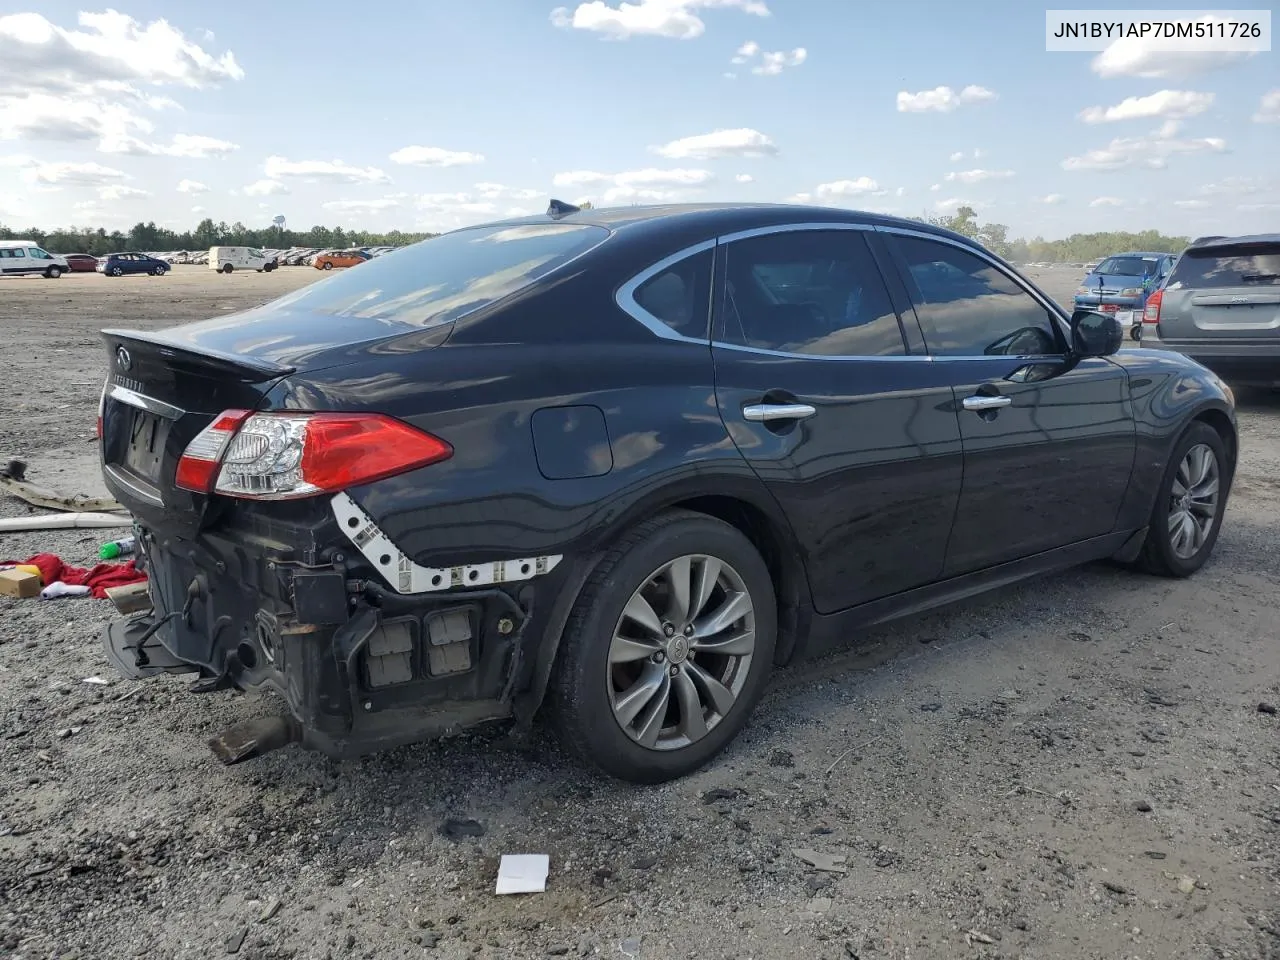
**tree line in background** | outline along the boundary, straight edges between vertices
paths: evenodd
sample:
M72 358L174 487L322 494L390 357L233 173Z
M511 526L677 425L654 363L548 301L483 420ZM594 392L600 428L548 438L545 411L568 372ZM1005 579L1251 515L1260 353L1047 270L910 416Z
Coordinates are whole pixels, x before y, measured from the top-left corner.
M296 247L334 248L408 244L432 237L433 233L393 231L382 233L316 226L304 231L275 228L252 229L239 222L231 224L204 219L192 230L181 234L150 222L137 224L127 233L86 228L16 231L0 224L0 239L30 239L52 253L82 252L96 256L128 250L149 251L201 250L221 244L276 249ZM914 218L973 238L992 251L1016 262L1089 262L1123 250L1179 253L1190 241L1187 237L1163 235L1153 229L1139 232L1114 231L1072 235L1062 240L1048 241L1042 238L1009 240L1007 225L980 222L974 209L964 205L950 216Z
M19 232L0 223L0 239L31 239L50 253L85 253L97 256L124 251L195 251L221 245L244 246L275 249L287 249L292 247L337 248L408 244L437 235L432 233L392 231L383 233L316 226L304 231L273 227L252 229L239 222L229 224L205 218L191 231L179 233L152 223L138 223L127 233L96 228L69 228L46 231L33 228Z

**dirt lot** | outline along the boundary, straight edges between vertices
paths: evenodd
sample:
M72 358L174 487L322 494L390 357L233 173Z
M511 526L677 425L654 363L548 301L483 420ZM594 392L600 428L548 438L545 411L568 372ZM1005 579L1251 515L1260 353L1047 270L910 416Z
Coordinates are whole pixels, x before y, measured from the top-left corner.
M1280 958L1280 718L1259 705L1280 703L1280 561L1280 398L1247 397L1241 406L1242 463L1215 559L1191 582L1166 582L1099 566L1009 590L863 637L847 654L779 674L746 734L710 769L679 783L647 790L599 780L562 760L545 735L521 745L494 731L338 765L291 748L238 768L219 767L203 744L214 731L273 705L241 694L188 695L181 677L131 685L112 675L98 649L108 604L88 600L0 602L0 953L23 957L340 958L585 956L663 958ZM234 311L316 278L308 268L226 277L180 267L166 278L0 280L0 318L10 390L0 397L0 457L24 456L33 479L63 487L93 483L92 424L106 357L95 332L110 324L148 328ZM491 893L500 853L550 853L551 879L544 895L501 899ZM4 535L0 553L13 558L48 550L81 564L97 555L98 531ZM1068 298L1079 271L1032 272L1053 296ZM812 870L794 850L845 858L834 873ZM450 835L448 818L477 820L483 836ZM0 497L0 516L27 513L23 504Z

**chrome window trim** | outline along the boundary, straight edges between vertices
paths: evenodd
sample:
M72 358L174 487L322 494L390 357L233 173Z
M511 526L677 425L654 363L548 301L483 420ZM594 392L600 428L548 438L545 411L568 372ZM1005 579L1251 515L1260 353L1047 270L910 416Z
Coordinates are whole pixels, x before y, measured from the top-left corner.
M620 286L615 295L615 301L620 309L639 322L660 338L680 342L707 345L710 340L706 337L696 338L680 334L663 321L640 306L635 299L635 291L651 278L682 261L716 247L718 241L711 239L683 249L651 265ZM712 288L714 293L715 284L713 275Z
M936 241L975 255L989 263L1045 309L1056 321L1065 339L1070 343L1070 329L1060 309L1030 288L982 248L959 242L939 234L897 226L866 223L805 221L769 225L722 235L679 250L646 268L619 287L614 299L619 308L659 337L668 340L710 346L720 349L791 359L830 361L915 362L988 361L998 359L1032 362L1063 361L1063 354L1031 355L977 355L947 356L931 354L912 354L881 356L805 354L745 346L714 339L694 338L679 334L658 318L639 306L633 297L639 286L660 272L689 257L713 248L746 239L780 233L832 230L892 233Z
M117 401L171 420L178 420L185 412L178 407L140 393L120 385L116 384L111 386L108 392L108 396Z

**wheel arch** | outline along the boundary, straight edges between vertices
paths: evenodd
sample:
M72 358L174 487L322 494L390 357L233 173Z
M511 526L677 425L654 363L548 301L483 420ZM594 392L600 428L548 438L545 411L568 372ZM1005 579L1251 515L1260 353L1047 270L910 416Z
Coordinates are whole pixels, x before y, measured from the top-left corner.
M592 549L573 560L561 591L548 614L548 622L538 638L532 675L525 690L516 696L512 709L518 723L527 724L537 713L544 701L568 621L588 579L613 542L644 518L671 511L686 511L716 518L738 530L754 545L767 566L773 583L777 605L778 632L773 663L784 666L794 655L799 637L808 626L811 607L807 581L799 548L792 532L776 505L766 506L767 493L753 494L731 482L732 492L708 493L705 479L701 490L693 491L679 483L634 505L606 529Z
M1223 410L1217 407L1209 407L1200 411L1193 417L1191 422L1201 422L1205 423L1214 429L1222 439L1227 455L1231 478L1234 478L1238 455L1238 439L1236 427L1231 417Z

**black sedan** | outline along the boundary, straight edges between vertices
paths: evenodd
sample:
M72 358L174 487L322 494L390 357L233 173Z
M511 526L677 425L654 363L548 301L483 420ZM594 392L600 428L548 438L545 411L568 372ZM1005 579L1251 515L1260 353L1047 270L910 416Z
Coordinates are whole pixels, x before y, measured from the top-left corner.
M528 724L545 703L567 745L614 776L651 783L682 775L707 762L741 730L775 666L828 649L865 627L1011 582L1104 558L1181 578L1205 564L1219 533L1238 454L1233 395L1215 375L1177 354L1126 350L1114 319L1084 312L1069 316L1006 263L967 238L915 222L824 208L736 205L583 210L554 202L546 215L460 230L392 253L243 313L157 332L104 331L111 371L103 395L101 453L107 486L135 515L152 608L107 628L105 651L127 677L198 671L194 691L268 686L288 705L278 718L235 726L211 742L226 763L294 741L341 757L499 720Z

